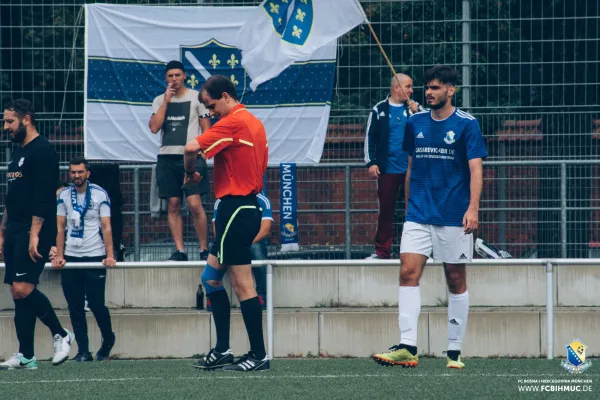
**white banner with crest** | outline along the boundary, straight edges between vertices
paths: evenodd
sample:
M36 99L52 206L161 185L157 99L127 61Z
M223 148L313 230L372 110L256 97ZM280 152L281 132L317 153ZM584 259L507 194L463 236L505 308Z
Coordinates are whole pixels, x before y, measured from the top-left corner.
M289 66L279 76L264 83L254 92L249 89L251 80L242 66L240 50L234 45L239 30L256 9L255 7L169 7L86 4L85 77L85 154L88 159L126 161L155 161L158 153L160 136L151 133L147 124L152 113L151 103L154 98L166 90L164 65L171 60L181 60L186 70L188 87L199 90L207 78L216 74L225 75L234 81L242 101L265 125L269 142L269 163L275 165L281 162L318 163L322 154L329 117L335 71L336 45L333 41L304 59Z

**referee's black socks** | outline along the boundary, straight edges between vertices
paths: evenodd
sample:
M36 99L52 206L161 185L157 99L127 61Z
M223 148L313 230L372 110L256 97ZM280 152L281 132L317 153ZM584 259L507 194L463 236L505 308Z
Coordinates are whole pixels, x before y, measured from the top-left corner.
M31 294L24 299L27 303L27 305L35 310L36 316L50 329L53 336L57 334L63 337L67 337L67 332L63 329L49 300L45 295L36 288L31 293Z
M230 332L230 302L226 290L218 290L211 293L207 294L208 299L210 300L217 338L215 348L216 352L223 353L229 350Z
M257 359L261 360L265 358L266 354L263 335L262 322L262 311L260 301L258 297L254 297L240 302L241 311L249 338L250 346L252 352Z

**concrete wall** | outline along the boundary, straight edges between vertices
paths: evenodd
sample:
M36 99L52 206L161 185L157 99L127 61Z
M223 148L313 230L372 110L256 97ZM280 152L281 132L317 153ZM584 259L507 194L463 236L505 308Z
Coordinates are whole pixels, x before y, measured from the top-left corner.
M274 274L274 307L324 307L329 306L384 307L397 305L398 269L383 267L293 267L289 268L276 268ZM108 270L106 298L110 308L191 308L195 306L195 296L200 280L202 269L148 269ZM546 278L543 266L498 267L470 266L467 278L470 296L470 305L475 306L544 306L546 301ZM563 267L554 268L554 296L556 305L573 306L600 306L600 267ZM426 267L421 282L422 306L437 306L447 304L447 295L444 275L441 267ZM40 288L50 299L55 308L67 309L60 282L60 272L46 269L40 279ZM9 291L0 289L0 310L14 308ZM231 285L226 277L226 287L231 294ZM232 294L232 305L238 305L237 299ZM4 278L4 269L0 269L0 278Z
M276 310L274 321L274 355L278 357L317 355L366 357L376 352L386 351L389 347L399 342L398 315L395 309L362 308L364 309L302 309ZM210 313L204 312L172 310L123 310L112 311L114 329L117 336L117 343L113 353L123 358L186 357L207 352L216 340ZM537 357L546 355L545 315L542 308L475 308L470 311L466 337L463 346L463 354L468 357ZM566 356L565 346L573 339L579 338L588 345L587 356L600 354L600 309L592 308L575 311L564 308L557 308L555 324L555 356ZM423 308L418 327L418 340L419 352L439 356L447 349L447 310L438 308ZM12 312L1 312L0 317L0 358L7 358L18 349ZM248 341L241 314L236 309L232 312L231 335L231 348L237 355L248 351ZM38 321L36 328L36 356L41 359L49 359L52 351L51 337L47 328ZM91 351L99 349L101 339L93 317L88 312L88 321ZM66 328L71 327L65 312L60 312L60 318ZM266 341L266 315L263 319ZM74 356L77 349L76 344L71 351Z

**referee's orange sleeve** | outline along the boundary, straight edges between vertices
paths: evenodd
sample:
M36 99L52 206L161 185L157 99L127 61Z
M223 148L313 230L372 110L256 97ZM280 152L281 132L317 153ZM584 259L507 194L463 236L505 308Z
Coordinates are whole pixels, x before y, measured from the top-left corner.
M234 127L231 119L227 118L219 121L216 124L201 135L197 136L196 140L199 144L203 152L208 158L212 158L226 148L232 145L234 141L233 136Z

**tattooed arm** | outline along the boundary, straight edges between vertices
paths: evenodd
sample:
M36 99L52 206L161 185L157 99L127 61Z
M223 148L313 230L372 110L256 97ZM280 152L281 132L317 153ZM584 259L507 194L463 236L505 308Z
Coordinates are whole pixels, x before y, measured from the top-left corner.
M44 222L44 218L36 216L32 216L32 223L30 231L29 248L29 255L31 260L35 262L39 259L43 259L42 255L38 252L39 236L42 227Z
M44 222L44 218L36 216L32 216L32 222L30 232L30 236L39 236L39 234L42 228Z

